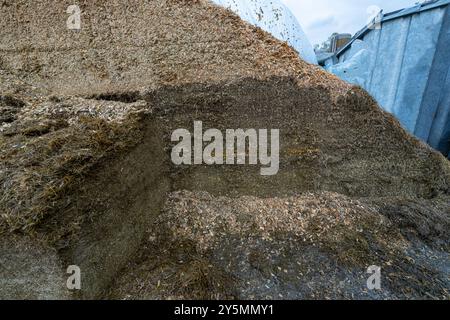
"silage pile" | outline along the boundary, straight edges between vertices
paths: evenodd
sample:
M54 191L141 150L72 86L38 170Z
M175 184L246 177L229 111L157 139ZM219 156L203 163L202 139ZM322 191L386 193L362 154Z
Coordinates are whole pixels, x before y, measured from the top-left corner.
M54 250L62 263L81 264L90 290L81 297L160 298L449 298L450 165L446 159L406 133L391 116L383 112L367 94L300 60L294 50L228 12L205 1L83 1L83 28L79 33L64 29L68 2L34 1L5 1L1 8L0 69L0 229L2 248L7 256L10 237L32 243ZM268 180L249 167L174 167L170 161L170 133L179 127L190 128L194 120L202 120L213 128L279 128L281 133L281 173ZM385 292L366 291L366 268L373 264L382 266L388 276ZM52 292L41 295L39 285L45 288L45 281L37 286L25 285L18 292L36 290L36 297L60 297ZM0 294L14 298L13 293L0 290ZM3 270L3 279L15 278ZM15 268L14 254L8 261Z

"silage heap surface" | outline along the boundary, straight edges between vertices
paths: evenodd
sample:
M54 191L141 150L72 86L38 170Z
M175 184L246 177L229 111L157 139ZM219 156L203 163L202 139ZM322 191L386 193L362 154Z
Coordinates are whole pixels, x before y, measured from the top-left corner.
M82 31L76 32L65 29L67 1L5 1L1 7L0 70L1 149L0 160L0 193L2 248L11 268L20 262L20 248L37 246L54 252L57 267L63 270L64 263L81 264L88 274L88 290L80 297L149 298L449 298L449 195L450 167L447 160L405 132L394 118L381 110L366 92L343 82L319 69L300 60L294 50L225 10L204 1L93 1L82 2ZM191 129L195 120L203 121L205 129L280 128L280 173L272 177L259 176L259 167L237 166L216 166L174 167L170 160L170 133L177 128ZM365 270L372 265L382 266L384 291L367 291ZM58 289L49 290L45 279L27 297L58 297L69 294ZM23 297L24 288L11 280L0 294L5 297ZM26 278L28 274L12 275L7 269L1 274L5 279ZM11 251L11 242L19 249Z

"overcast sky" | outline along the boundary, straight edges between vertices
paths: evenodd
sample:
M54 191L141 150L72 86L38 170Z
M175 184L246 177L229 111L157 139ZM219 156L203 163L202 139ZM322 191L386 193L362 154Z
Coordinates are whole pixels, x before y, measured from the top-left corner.
M367 22L371 14L369 13L374 6L383 9L385 13L407 7L413 6L419 0L282 0L291 10L298 19L308 36L313 45L324 41L334 32L355 34L354 33L362 28Z

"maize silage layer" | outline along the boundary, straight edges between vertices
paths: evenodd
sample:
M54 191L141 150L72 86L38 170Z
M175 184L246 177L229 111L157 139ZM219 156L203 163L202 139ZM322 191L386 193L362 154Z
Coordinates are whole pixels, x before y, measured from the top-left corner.
M394 118L382 111L365 91L347 84L300 60L291 48L225 10L204 1L81 1L82 28L78 33L65 29L67 2L41 1L4 1L1 8L0 69L0 186L0 298L377 298L449 298L450 238L450 165L446 159L405 132ZM179 128L192 129L194 121L202 121L205 129L267 128L280 130L280 171L276 176L262 177L257 166L174 166L170 159L172 131ZM365 285L367 266L382 266L385 291L368 291ZM79 265L82 271L82 290L74 293L67 291L65 269L70 265Z

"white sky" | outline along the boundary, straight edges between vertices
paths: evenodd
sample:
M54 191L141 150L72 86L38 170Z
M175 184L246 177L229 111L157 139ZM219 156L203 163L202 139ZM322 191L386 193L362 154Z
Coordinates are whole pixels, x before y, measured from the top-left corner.
M308 36L313 45L325 41L334 32L353 34L362 28L368 21L372 13L367 10L373 6L383 9L385 13L412 6L419 0L282 0L291 10L297 18Z

